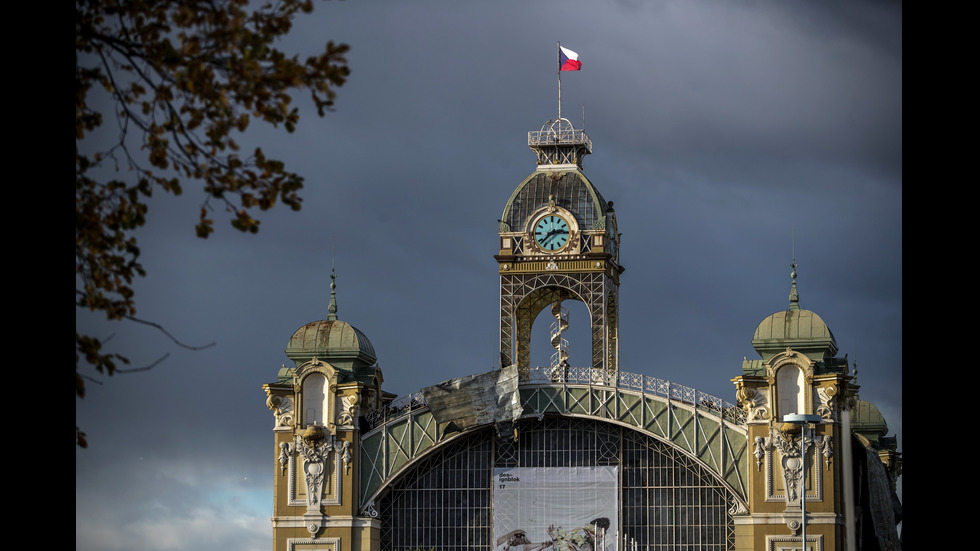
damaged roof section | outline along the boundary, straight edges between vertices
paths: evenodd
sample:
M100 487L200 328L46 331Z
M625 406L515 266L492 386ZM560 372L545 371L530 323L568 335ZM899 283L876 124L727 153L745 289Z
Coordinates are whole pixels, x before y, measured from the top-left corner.
M453 422L459 430L490 424L511 423L517 420L523 411L518 390L518 373L516 364L502 369L448 380L420 390L435 420L440 423Z

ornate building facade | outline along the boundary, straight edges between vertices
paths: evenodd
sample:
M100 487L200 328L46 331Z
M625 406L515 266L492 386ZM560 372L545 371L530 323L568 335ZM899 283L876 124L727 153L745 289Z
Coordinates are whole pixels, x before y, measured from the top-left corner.
M894 484L901 471L901 455L876 407L860 400L852 366L839 353L833 333L815 313L800 308L793 269L789 307L762 320L751 342L761 359L745 360L735 379L735 404L654 377L622 371L618 361L619 245L615 210L586 176L581 165L592 140L561 117L528 134L528 144L537 156L537 169L512 192L499 221L497 261L500 280L500 369L437 384L402 398L385 392L373 345L361 331L338 319L333 281L327 319L302 326L290 339L285 352L295 365L280 370L277 381L263 386L275 421L271 464L275 469L273 548L277 551L323 550L486 549L607 549L779 551L804 548L802 516L806 511L805 549L815 551L901 548L895 530ZM582 301L589 313L592 355L587 365L570 366L563 333L568 326L564 301ZM546 308L552 314L550 366L532 366L530 356L531 325ZM782 422L786 414L809 414L814 422L802 425Z

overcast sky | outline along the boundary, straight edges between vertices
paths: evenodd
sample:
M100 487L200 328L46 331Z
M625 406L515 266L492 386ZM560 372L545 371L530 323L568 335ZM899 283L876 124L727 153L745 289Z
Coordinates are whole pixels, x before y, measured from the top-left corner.
M260 385L275 380L289 336L305 323L326 318L332 257L336 257L339 316L368 335L377 352L387 391L401 395L446 379L496 368L498 333L497 221L512 190L536 168L525 134L557 115L556 41L580 54L583 70L562 75L563 115L590 134L595 151L583 161L587 176L615 207L622 237L620 368L696 388L732 402L743 357L758 358L749 342L760 320L788 306L794 231L800 305L819 314L835 334L842 354L857 360L862 398L878 404L902 450L902 11L898 2L666 1L410 2L349 0L316 4L314 13L299 18L285 48L310 55L330 40L349 43L350 80L339 90L335 111L320 119L301 97L302 121L294 135L256 123L240 141L278 157L306 178L302 212L278 209L264 215L258 235L242 235L222 220L210 240L196 239L193 226L204 196L189 182L182 197L154 195L140 239L147 276L135 285L139 317L163 324L183 343L216 345L198 353L178 348L151 327L104 323L76 311L76 328L104 338L139 367L171 354L150 372L96 378L76 407L76 421L88 435L89 449L76 449L76 550L267 550L271 544L273 420ZM572 365L588 362L585 306L566 303L571 308ZM531 351L541 363L547 359L547 337L536 331Z

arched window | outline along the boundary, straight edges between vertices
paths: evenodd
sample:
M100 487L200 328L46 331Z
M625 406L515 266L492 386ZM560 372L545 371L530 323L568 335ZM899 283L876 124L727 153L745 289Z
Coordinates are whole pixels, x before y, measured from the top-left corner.
M779 368L776 374L776 392L778 399L777 419L781 419L784 415L792 413L806 414L805 404L804 379L802 370L794 365L786 365Z
M328 388L326 377L320 373L312 373L304 379L302 392L303 416L302 423L306 425L318 425L322 426L326 424L324 418L328 408L327 404Z

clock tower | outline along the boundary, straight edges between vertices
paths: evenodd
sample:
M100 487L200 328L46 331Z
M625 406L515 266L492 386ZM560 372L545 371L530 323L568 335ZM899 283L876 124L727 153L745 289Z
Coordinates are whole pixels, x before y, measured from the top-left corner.
M564 300L583 302L589 313L591 332L591 359L575 361L576 367L586 366L596 370L593 375L614 383L618 369L618 297L619 277L624 269L619 263L619 236L612 202L607 202L583 172L582 159L592 151L592 142L583 129L575 129L568 119L558 118L546 122L540 130L528 132L528 145L537 155L537 169L518 186L505 205L499 224L499 252L495 257L498 263L500 283L500 368L517 364L522 379L529 375L531 326L543 308L550 307L556 321L552 324L552 367L568 367L567 345L560 334L568 327L567 315L561 305Z

